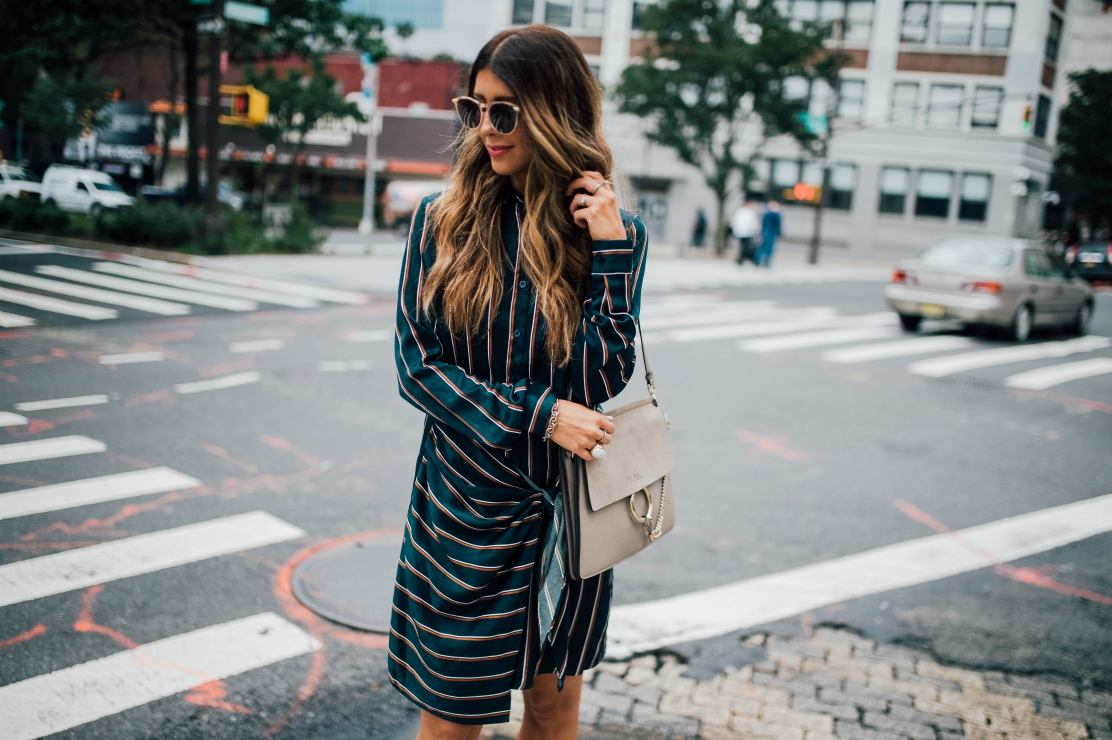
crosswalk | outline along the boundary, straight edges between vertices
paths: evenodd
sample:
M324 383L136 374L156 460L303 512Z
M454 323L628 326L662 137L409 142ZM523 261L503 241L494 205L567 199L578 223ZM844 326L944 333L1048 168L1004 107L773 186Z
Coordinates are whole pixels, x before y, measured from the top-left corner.
M319 650L322 645L305 630L274 613L264 612L142 644L127 644L123 651L0 687L0 725L4 738L34 740L198 687ZM106 584L307 536L303 530L264 511L251 511L53 553L0 565L0 608ZM167 467L157 467L0 493L0 521L155 494L196 489L203 485L200 480ZM0 465L35 462L47 472L52 461L63 457L107 452L108 444L81 435L0 445ZM0 423L7 425L27 424L27 418L3 411Z
M313 309L327 304L364 305L371 299L362 293L253 276L210 267L193 266L124 255L113 255L109 261L100 253L45 244L22 247L5 247L0 256L19 259L0 260L0 329L21 329L50 323L54 317L65 316L90 321L107 321L126 317L130 311L141 317L190 315L200 309L239 313L280 308Z
M796 353L800 358L815 357L804 352L817 349L819 362L850 366L907 358L906 371L911 374L935 379L972 371L1034 361L1063 359L1112 348L1111 338L1091 335L1000 346L1000 341L952 333L956 327L943 323L913 336L900 330L896 314L885 312L846 315L828 306L785 306L773 301L731 301L720 294L703 292L656 295L645 299L641 320L646 344L686 343L735 340L738 351L764 356ZM1042 390L1073 381L1112 374L1112 356L1045 366L1006 376L1001 383L1010 388Z

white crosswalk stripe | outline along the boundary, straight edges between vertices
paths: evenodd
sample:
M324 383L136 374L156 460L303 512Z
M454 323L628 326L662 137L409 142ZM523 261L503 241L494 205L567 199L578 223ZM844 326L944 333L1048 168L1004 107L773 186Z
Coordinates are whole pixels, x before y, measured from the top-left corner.
M163 361L166 355L160 351L147 351L140 352L105 355L101 355L98 359L99 364L108 365L131 364Z
M356 292L290 282L218 269L199 265L215 264L215 260L195 259L195 265L184 265L154 260L136 259L135 263L146 268L173 274L197 277L210 281L306 297L328 302L352 305L363 305L369 302L369 296Z
M285 347L285 342L281 339L260 339L230 343L228 348L230 352L237 353L246 353L266 351L280 350Z
M240 674L320 649L321 644L302 629L273 613L263 613L153 642L100 659L0 687L0 723L6 740L33 740L186 691L200 685Z
M166 467L152 468L21 490L0 494L0 520L141 496L195 488L201 485L200 481Z
M846 344L852 342L887 338L900 334L899 328L882 326L880 327L839 329L811 332L743 341L739 345L739 349L750 352L761 353L774 352L837 344Z
M0 328L22 328L30 326L34 326L37 322L33 319L15 314L0 311Z
M0 445L0 465L58 458L63 457L102 452L108 448L104 443L86 437L76 435Z
M0 566L0 606L6 606L104 583L303 537L304 531L265 512L255 511L47 555Z
M1067 356L1078 353L1090 352L1112 346L1112 338L1090 335L1063 341L1052 341L986 350L924 360L910 364L907 369L910 373L931 377L942 377L969 370L1019 362Z
M384 341L394 338L394 331L389 329L382 329L380 330L370 330L354 332L346 336L346 340L353 343L360 343Z
M652 344L667 341L684 343L734 338L775 335L834 328L893 325L897 320L895 315L887 312L854 316L844 316L832 315L820 310L815 316L792 320L770 321L758 321L694 327L645 334L645 341Z
M42 278L4 270L0 270L0 282L14 284L92 301L130 308L144 312L167 316L185 315L190 313L190 307L180 303L173 303L161 300L80 285L72 283Z
M10 412L0 412L0 427L24 425L28 423L28 419L26 417Z
M119 318L118 310L103 307L77 303L31 293L0 287L0 302L14 303L43 311L93 320L105 320Z
M234 311L253 311L259 309L256 301L229 297L115 277L78 269L48 265L41 265L34 268L40 273L126 292Z
M206 391L223 389L258 382L261 378L261 374L257 370L204 380L174 385L175 392L182 394L189 394Z
M254 288L239 287L191 277L169 274L114 262L100 262L93 265L95 271L187 289L297 308L315 308L321 304L315 299L265 291Z
M641 317L642 327L647 331L694 326L707 326L745 322L828 318L838 315L837 309L819 306L804 308L756 307L727 306L709 308L705 311L677 313L672 315Z
M1101 357L1087 360L1050 366L1021 373L1005 378L1004 384L1009 387L1037 390L1041 390L1074 380L1082 379L1112 373L1112 358Z
M107 404L110 398L104 394L91 395L16 403L14 407L19 411L33 411L82 406Z
M968 348L977 345L971 338L945 335L915 338L855 346L824 352L821 357L825 361L843 364L848 364L921 354L927 354Z

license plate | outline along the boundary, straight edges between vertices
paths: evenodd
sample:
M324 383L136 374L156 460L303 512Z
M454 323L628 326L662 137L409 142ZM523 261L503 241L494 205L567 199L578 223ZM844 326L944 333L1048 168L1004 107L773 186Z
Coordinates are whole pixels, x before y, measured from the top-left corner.
M1084 253L1080 255L1080 261L1085 263L1092 264L1103 262L1105 258L1105 254L1098 252L1094 253Z
M919 306L920 314L925 317L938 318L945 316L946 312L946 308L944 305L931 303L920 303Z

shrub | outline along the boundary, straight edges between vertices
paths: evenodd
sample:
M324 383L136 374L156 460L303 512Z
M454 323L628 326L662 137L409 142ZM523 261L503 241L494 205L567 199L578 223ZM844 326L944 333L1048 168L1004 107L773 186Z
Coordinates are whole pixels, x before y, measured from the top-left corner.
M97 224L97 233L113 241L126 244L148 244L160 247L179 247L193 240L197 230L197 217L193 211L168 202L163 202L155 205L139 204L106 213Z
M292 253L303 253L312 252L324 240L315 236L314 232L317 226L316 222L311 218L303 205L295 202L292 209L292 219L283 226L283 234L272 242L274 251Z

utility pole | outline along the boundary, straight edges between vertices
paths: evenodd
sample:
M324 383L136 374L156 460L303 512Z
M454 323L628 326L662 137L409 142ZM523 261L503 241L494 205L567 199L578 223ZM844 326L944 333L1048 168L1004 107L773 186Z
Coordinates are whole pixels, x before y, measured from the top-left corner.
M368 53L362 53L361 64L364 74L361 87L363 96L359 105L360 111L367 117L368 129L365 157L366 161L363 206L362 217L358 228L359 234L370 235L374 230L374 199L376 183L375 164L377 157L377 137L375 129L375 122L377 107L377 67Z
M220 226L217 213L218 201L220 133L219 123L220 105L221 61L225 23L224 16L224 0L214 0L212 7L215 19L209 41L208 105L206 109L206 168L207 178L204 221L206 238L218 233Z
M835 19L832 23L832 31L834 43L835 64L834 66L835 76L830 98L827 102L826 129L820 138L819 161L823 173L820 197L814 208L813 229L808 258L809 264L818 264L821 235L821 225L824 201L827 196L831 178L830 145L833 134L833 122L837 114L840 92L840 73L843 62L842 58L843 42L843 20Z

